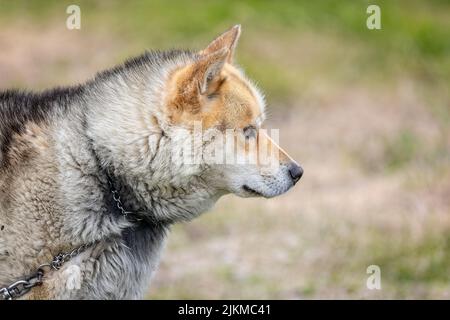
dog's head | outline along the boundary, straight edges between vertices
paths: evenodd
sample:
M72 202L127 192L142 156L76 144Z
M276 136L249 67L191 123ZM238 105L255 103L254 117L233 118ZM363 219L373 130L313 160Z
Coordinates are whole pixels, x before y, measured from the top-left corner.
M235 26L217 38L204 49L196 54L193 61L173 71L166 82L166 94L164 100L164 113L166 117L164 122L169 123L172 128L183 128L183 134L191 137L188 149L193 150L192 158L183 160L200 165L202 177L208 181L208 185L223 193L232 193L244 197L254 196L273 197L284 193L297 183L303 173L302 169L262 128L265 117L265 102L262 94L234 63L233 58L241 30L239 26ZM174 136L178 134L175 130L170 130Z

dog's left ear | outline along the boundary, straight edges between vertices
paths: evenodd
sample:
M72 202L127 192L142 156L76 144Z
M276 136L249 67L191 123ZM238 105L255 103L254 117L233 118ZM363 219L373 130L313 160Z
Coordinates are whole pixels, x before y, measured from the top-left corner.
M213 53L224 48L229 50L226 58L226 62L231 63L233 62L234 55L235 51L241 32L241 25L236 25L225 32L210 43L207 48L199 52L202 55L208 55Z

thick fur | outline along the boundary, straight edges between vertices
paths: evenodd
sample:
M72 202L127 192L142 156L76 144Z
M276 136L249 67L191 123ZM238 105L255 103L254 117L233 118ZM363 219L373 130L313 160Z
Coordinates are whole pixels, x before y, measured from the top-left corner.
M82 244L94 244L58 270L47 272L42 286L34 288L23 298L30 299L133 299L142 298L157 265L166 234L173 222L190 220L209 209L220 196L230 192L243 196L262 195L268 197L283 193L294 184L290 179L288 164L292 161L284 153L277 173L267 178L243 168L201 164L191 165L170 161L172 153L186 137L176 133L175 127L189 127L193 119L200 118L208 128L242 127L251 123L258 124L263 115L263 100L257 90L232 63L232 54L241 29L235 27L217 39L206 49L198 53L188 51L148 52L111 70L100 73L91 81L76 87L49 90L41 93L6 91L0 95L0 288L33 273L40 264L48 263L56 253L68 251ZM109 176L119 193L125 208L133 213L125 218L115 206L108 181ZM242 172L246 174L244 181L255 181L252 190L243 189ZM231 113L217 111L232 107L233 100L236 109ZM221 95L227 96L226 100L216 99ZM247 107L241 111L244 99Z

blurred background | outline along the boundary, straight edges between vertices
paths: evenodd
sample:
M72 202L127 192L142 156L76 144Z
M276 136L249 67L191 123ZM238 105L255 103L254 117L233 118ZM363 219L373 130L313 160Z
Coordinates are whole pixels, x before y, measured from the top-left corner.
M234 298L260 299L373 298L450 298L450 1L411 1L100 1L0 1L0 89L15 87L38 90L58 85L69 85L85 81L98 71L112 66L147 49L186 48L201 50L215 37L233 25L241 22L243 29L236 60L266 93L269 112L267 128L280 128L280 144L306 169L303 178L292 191L276 199L241 199L227 195L208 213L188 224L177 225L171 234L159 268L147 297L154 299L179 298L199 299ZM75 3L81 7L81 30L66 29L66 7ZM381 9L381 30L369 30L366 26L368 4L378 4ZM369 290L366 286L368 265L378 265L381 270L381 290Z

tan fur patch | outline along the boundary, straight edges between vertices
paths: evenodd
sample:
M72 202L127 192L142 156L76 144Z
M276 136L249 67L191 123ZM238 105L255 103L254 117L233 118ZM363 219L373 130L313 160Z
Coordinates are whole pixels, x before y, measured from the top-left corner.
M33 288L29 294L30 295L25 296L25 299L34 300L48 300L52 298L52 297L50 294L50 292L45 283L44 283L41 285Z

